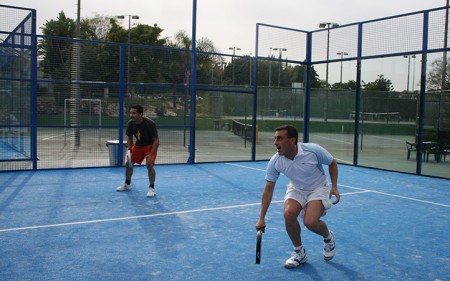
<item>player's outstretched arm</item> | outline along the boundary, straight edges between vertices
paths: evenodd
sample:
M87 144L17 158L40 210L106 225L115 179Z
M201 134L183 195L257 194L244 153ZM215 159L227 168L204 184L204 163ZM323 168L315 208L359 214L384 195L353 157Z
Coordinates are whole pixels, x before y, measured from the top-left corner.
M329 172L331 180L332 186L330 191L329 198L332 199L330 198L335 195L336 199L333 203L333 204L337 204L340 200L340 194L337 186L338 172L338 167L337 163L335 159L334 158L332 162L329 166Z
M274 188L275 188L275 184L274 182L266 181L266 184L264 190L262 194L261 205L260 216L258 221L256 225L256 229L258 230L262 230L264 229L266 225L265 221L265 217L269 207L272 200Z

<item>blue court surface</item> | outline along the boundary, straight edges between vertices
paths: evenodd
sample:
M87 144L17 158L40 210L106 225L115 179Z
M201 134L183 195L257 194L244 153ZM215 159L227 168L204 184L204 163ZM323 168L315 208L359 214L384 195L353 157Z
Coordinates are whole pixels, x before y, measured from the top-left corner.
M308 262L293 270L284 269L283 262L290 257L292 246L284 228L283 200L287 179L281 175L266 219L267 227L263 237L261 264L255 265L256 224L259 214L261 194L265 183L264 176L267 162L250 162L157 166L156 198L146 198L148 181L145 167L137 167L134 174L132 191L119 193L114 190L124 180L124 168L104 168L0 173L0 280L432 280L450 280L450 181L343 165L339 165L339 186L342 200L323 218L336 235L336 256L330 263L323 260L321 237L302 227L303 242L308 254Z

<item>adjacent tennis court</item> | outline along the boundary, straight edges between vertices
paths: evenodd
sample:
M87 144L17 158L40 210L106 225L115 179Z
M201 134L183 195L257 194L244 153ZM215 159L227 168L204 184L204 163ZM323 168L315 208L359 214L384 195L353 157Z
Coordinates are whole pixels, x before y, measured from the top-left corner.
M261 192L264 186L264 173L267 161L184 165L162 165L157 167L156 198L146 198L148 182L145 167L137 167L133 179L133 191L118 194L115 189L124 179L124 168L109 168L31 171L0 173L0 181L9 187L0 189L0 264L1 280L291 280L447 280L450 275L449 227L450 207L447 201L450 196L450 181L446 180L343 165L339 166L339 184L341 200L324 219L336 234L336 256L331 262L325 262L322 255L323 239L303 228L302 237L308 256L308 263L293 270L284 269L283 262L290 256L291 244L284 229L283 212L283 197L287 180L283 175L279 180L267 218L267 227L263 236L261 264L255 265L256 222L259 214Z

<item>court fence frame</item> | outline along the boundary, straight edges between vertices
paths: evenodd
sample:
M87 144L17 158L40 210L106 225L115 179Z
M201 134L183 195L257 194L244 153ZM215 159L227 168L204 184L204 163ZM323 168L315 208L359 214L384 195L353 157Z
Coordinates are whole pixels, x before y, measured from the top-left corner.
M158 126L169 143L174 142L174 152L167 151L166 164L204 162L198 158L197 134L202 130L217 130L232 131L230 124L231 119L244 124L244 148L249 141L249 159L231 158L226 161L267 160L270 154L258 156L257 142L265 125L289 111L296 112L290 117L294 121L301 120L303 142L309 142L315 111L323 111L317 115L324 119L323 126L328 127L327 118L333 118L329 103L335 98L329 85L318 89L314 83L316 74L314 67L327 66L326 83L328 83L328 64L354 61L357 65L355 87L342 95L355 95L350 114L343 112L338 114L348 117L353 124L353 158L350 164L359 166L359 153L362 147L364 116L395 116L395 120L385 122L400 122L401 118L397 110L391 110L375 115L374 111L366 110L375 103L366 101L361 65L367 61L384 58L421 56L420 88L412 103L418 107L414 117L417 150L415 174L421 175L429 127L435 128L438 132L450 130L445 123L449 116L444 104L449 97L438 89L439 103L439 115L436 120L429 120L427 106L427 56L436 53L445 53L450 50L447 45L448 22L445 22L445 37L441 31L443 15L448 14L448 7L444 7L373 20L309 31L260 23L256 23L255 57L203 52L196 49L196 0L194 4L192 39L192 46L190 50L161 47L42 36L36 34L36 10L0 5L0 15L17 11L17 25L7 28L0 20L0 77L1 89L14 93L19 102L4 110L8 114L18 115L19 124L13 124L0 120L0 129L20 128L27 132L21 135L29 141L29 158L20 160L29 164L19 164L13 153L0 156L0 171L95 167L110 166L88 161L67 163L79 149L82 134L81 130L111 130L117 132L106 136L123 144L126 124L126 110L130 103L149 99L172 100L175 109L182 104L178 117L161 121ZM83 60L72 53L71 75L61 78L43 77L39 66L38 43L44 40L52 40L72 44L72 52L80 53L86 45L101 46L117 58L118 75L112 80L96 80L83 77ZM131 80L127 76L127 55L131 49L136 55L140 52L147 54L163 53L168 57L176 55L186 60L184 72L189 72L188 79L181 82L167 83L156 80L150 83L139 80ZM49 130L63 129L65 142L61 150L67 146L66 131L71 131L71 145L65 156L60 156L66 163L59 166L38 165L40 151L38 133L44 129ZM64 123L43 121L38 107L39 89L47 84L60 90L67 89L67 97L55 95L53 99L64 98ZM99 125L83 124L79 106L82 100L98 100L100 104ZM415 23L403 33L407 35L399 36L394 29L386 31L386 35L397 40L376 40L380 26L392 26L402 21ZM281 72L291 66L302 70L303 78L290 81L292 86L283 88ZM235 66L234 62L247 66L247 81L235 81ZM221 58L206 72L199 72L200 62L205 57ZM282 58L283 44L288 44L295 54L292 58ZM288 98L285 105L275 107L276 97L287 96L292 94L293 104ZM263 64L268 65L269 81L267 86L261 78ZM225 85L222 80L227 71L232 73L233 81ZM347 55L331 59L329 53L344 50ZM171 114L162 106L155 106L155 114ZM101 115L107 109L113 107L116 114L110 117ZM75 107L66 111L66 103L69 99L75 101ZM66 113L78 115L70 123L66 123ZM15 72L10 59L20 66L20 71ZM123 153L124 146L117 146L119 158ZM278 56L263 54L267 50L277 52ZM175 140L169 138L174 132L182 138ZM87 97L79 94L91 90ZM445 41L444 46L439 44L443 36ZM405 96L404 101L411 100L411 96ZM225 161L212 159L205 162ZM402 92L395 97L404 98ZM50 106L47 110L58 110ZM56 149L47 154L55 154Z
M100 144L102 139L101 135L102 119L102 101L103 100L99 99L85 98L87 99L79 99L79 103L85 101L89 102L89 126L92 126L91 121L91 102L98 102L99 107L98 114L98 143L100 147ZM64 101L64 145L68 144L67 143L68 128L67 128L69 124L67 119L70 119L68 106L67 107L67 102L76 102L77 100L73 98L65 98Z

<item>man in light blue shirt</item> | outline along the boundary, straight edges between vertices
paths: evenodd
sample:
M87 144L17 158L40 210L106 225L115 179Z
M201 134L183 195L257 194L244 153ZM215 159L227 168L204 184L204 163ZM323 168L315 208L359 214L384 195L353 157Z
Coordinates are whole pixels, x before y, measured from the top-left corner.
M263 192L260 216L256 226L257 230L266 228L265 216L271 202L276 182L281 172L290 179L285 196L284 213L286 230L294 246L294 250L291 256L285 263L285 268L294 268L307 261L306 252L302 244L298 216L303 217L303 223L308 229L324 238L324 247L323 254L326 262L334 258L335 248L334 234L321 219L332 205L339 203L340 195L337 187L338 169L336 161L329 152L317 144L307 143L298 143L298 130L289 124L275 129L274 143L278 152L270 159L266 172L266 184ZM327 165L331 180L331 187L330 192L328 180L322 165ZM334 195L337 199L332 203L328 200Z

